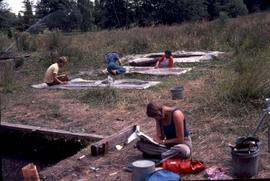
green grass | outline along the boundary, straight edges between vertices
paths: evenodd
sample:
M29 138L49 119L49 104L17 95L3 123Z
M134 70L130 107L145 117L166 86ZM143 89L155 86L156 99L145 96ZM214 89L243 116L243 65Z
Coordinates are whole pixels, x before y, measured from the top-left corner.
M261 13L232 19L219 19L209 22L202 22L184 23L180 25L139 28L134 28L126 30L117 30L94 32L90 32L69 36L57 31L31 36L24 32L17 43L19 50L35 51L36 56L31 64L24 65L24 72L26 76L34 76L33 80L42 79L43 73L50 64L55 61L58 56L65 55L69 57L71 63L64 69L70 73L75 73L81 70L89 70L104 69L106 66L104 56L107 52L114 51L118 51L126 55L141 53L160 52L170 48L172 51L183 50L189 51L216 50L230 52L230 56L225 56L221 58L198 63L188 63L178 64L179 67L197 67L192 71L180 77L168 76L155 77L157 76L135 74L122 76L117 78L132 78L146 80L159 80L163 82L160 86L152 88L145 94L163 94L164 90L169 90L172 86L181 85L186 80L195 80L202 76L207 76L206 86L201 91L201 98L197 98L196 101L202 102L205 107L212 111L221 112L227 115L242 115L252 109L258 109L262 107L264 98L268 96L270 92L269 70L270 66L269 61L270 51L270 13ZM75 97L90 104L97 105L111 104L112 103L123 104L134 101L138 103L140 99L128 101L131 94L112 89L95 89L84 93L80 93ZM107 77L90 77L96 79L105 78ZM7 92L12 89L7 85Z

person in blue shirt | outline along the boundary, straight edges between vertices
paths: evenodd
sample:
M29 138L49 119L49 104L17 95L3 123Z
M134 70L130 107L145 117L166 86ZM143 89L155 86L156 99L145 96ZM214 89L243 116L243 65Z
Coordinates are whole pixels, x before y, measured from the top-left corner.
M150 102L147 106L147 116L154 119L156 123L156 134L155 141L160 144L158 145L147 142L141 141L143 140L138 141L136 146L139 150L143 152L143 156L147 158L148 157L163 159L166 159L174 157L179 157L185 159L191 157L191 150L192 146L189 131L187 124L187 120L184 114L180 109L173 107L166 106L156 102ZM159 145L164 145L164 146Z
M118 75L122 74L126 72L126 70L121 64L120 57L121 59L121 54L116 52L111 52L107 54L106 53L105 57L107 64L107 70L110 74L114 75Z

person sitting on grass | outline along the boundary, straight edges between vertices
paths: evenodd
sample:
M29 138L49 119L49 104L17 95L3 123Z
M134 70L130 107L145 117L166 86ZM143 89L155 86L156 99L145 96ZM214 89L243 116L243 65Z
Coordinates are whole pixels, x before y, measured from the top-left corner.
M177 108L171 107L166 106L155 102L151 102L147 105L147 109L146 113L148 117L155 119L156 123L156 136L155 141L162 145L157 145L153 143L141 140L136 143L136 148L143 153L143 157L145 158L166 159L174 157L185 159L189 158L191 155L191 147L192 149L191 139L187 125L187 120L183 112Z
M53 64L49 66L50 67L46 70L44 78L44 82L49 86L61 84L66 84L68 81L68 77L65 75L58 75L60 69L68 63L68 61L67 57L63 56L61 58L60 56L56 63Z
M166 50L164 53L164 55L159 58L158 59L156 63L155 68L172 68L174 63L172 54L170 50Z
M122 74L126 72L126 70L122 65L121 67L121 62L120 60L121 54L120 54L116 52L111 52L107 54L106 53L105 59L106 57L107 65L107 70L110 74L114 75L118 75Z

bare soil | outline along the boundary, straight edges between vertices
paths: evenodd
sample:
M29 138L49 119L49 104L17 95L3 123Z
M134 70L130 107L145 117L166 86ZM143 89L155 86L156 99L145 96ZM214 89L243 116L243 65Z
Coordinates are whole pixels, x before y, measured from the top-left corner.
M65 91L61 90L35 90L28 87L31 82L31 78L21 78L25 83L24 91L15 98L9 95L6 95L2 112L2 121L66 130L76 132L94 133L106 136L114 133L132 124L138 124L143 132L153 135L155 130L155 123L145 116L145 106L148 100L145 100L137 106L131 108L124 104L120 104L101 107L83 103L77 99L65 96ZM181 100L171 100L169 89L165 91L160 95L157 94L149 95L149 99L156 98L163 102L181 108L187 115L193 143L193 150L192 159L205 161L206 167L216 165L225 169L228 174L231 175L231 155L227 143L233 143L239 135L238 129L246 129L249 125L235 126L234 120L226 119L217 114L198 112L199 103L192 100L199 94L204 84L204 78L202 77L196 80L188 80L184 82L185 94L185 98ZM131 179L131 173L122 170L130 163L141 158L141 153L134 148L134 143L127 145L120 151L112 150L105 156L91 157L89 147L82 150L75 155L60 162L53 166L41 171L41 176L47 180L113 180L121 180L125 181ZM260 158L259 174L255 178L270 178L270 158L267 152L267 144L266 129L263 129L260 134L263 143ZM207 179L202 172L195 175L188 175L182 177L189 180ZM89 166L100 168L96 171L92 170ZM16 78L22 76L21 72L17 72ZM82 159L77 159L83 155L87 155Z

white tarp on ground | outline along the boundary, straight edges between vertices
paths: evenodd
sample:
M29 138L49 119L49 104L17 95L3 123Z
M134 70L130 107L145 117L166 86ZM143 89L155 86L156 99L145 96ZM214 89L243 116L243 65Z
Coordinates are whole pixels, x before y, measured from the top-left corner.
M45 83L31 85L31 87L39 89L67 89L71 90L80 89L90 89L96 87L108 87L120 89L146 89L152 86L154 86L160 83L159 81L145 81L134 79L123 79L111 81L107 79L103 80L86 80L79 78L75 78L77 79L73 79L66 84L57 85L51 86L49 86Z
M224 52L214 51L201 52L199 51L193 52L179 51L175 51L177 52L172 52L172 54L174 58L174 62L176 63L195 62L199 62L205 60L210 60L214 58L212 57L216 57L222 54L224 54ZM139 54L133 55L129 55L125 57L123 57L123 60L129 62L127 63L136 62L140 62L149 61L161 56L165 53L161 52L158 52L160 53Z
M177 67L169 68L160 68L156 69L153 67L138 67L128 66L124 66L125 69L126 67L126 73L138 73L142 74L157 75L180 75L185 73L191 70L193 69L191 68L181 68Z

